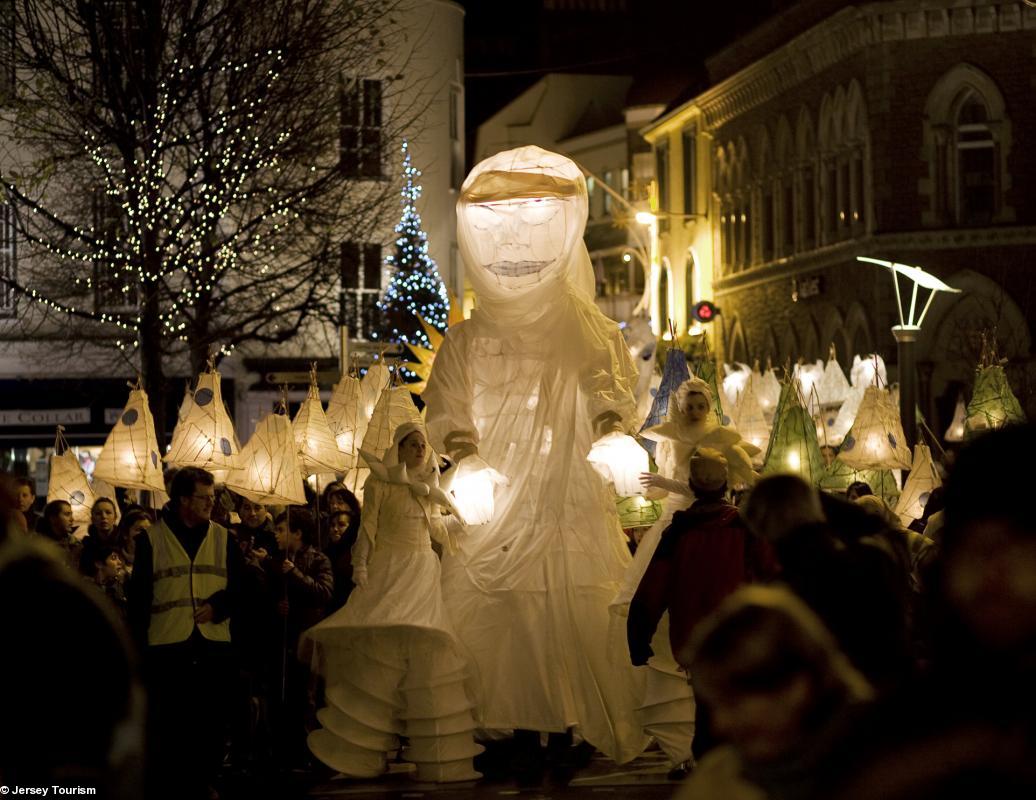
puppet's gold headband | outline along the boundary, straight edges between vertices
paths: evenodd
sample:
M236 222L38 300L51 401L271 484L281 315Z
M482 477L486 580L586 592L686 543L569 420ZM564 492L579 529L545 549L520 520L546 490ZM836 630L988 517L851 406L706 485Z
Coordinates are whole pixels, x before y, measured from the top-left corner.
M579 194L579 180L546 174L539 172L517 172L488 170L478 176L467 189L463 191L460 198L461 202L472 204L498 202L521 198L560 197L571 197Z

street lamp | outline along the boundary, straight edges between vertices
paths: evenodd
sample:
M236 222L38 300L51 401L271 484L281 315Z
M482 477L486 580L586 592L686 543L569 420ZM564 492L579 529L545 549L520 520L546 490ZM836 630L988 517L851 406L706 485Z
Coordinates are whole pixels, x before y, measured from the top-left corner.
M961 290L953 288L919 267L869 257L857 256L858 261L876 264L890 270L893 278L900 322L891 329L897 343L897 354L899 369L900 397L900 411L904 434L910 449L916 442L916 403L917 399L916 342L924 319L937 292L960 293ZM899 276L904 277L913 284L908 308L905 304L905 298L900 288ZM918 297L920 288L928 289L930 293L919 316L917 315Z

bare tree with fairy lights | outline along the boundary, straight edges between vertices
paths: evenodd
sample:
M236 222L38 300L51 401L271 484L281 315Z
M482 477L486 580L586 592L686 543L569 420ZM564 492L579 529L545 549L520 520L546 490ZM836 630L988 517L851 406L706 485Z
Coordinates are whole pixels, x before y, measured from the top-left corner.
M0 104L0 177L19 237L19 273L0 278L4 288L18 297L22 337L107 347L141 373L161 431L166 380L171 368L201 372L212 349L224 355L242 343L283 343L338 302L342 239L374 232L390 211L394 192L382 174L382 152L420 117L423 94L400 75L386 79L389 64L400 65L410 44L397 19L399 0L267 0L162 0L153 3L16 0L1 11L12 34L13 85Z

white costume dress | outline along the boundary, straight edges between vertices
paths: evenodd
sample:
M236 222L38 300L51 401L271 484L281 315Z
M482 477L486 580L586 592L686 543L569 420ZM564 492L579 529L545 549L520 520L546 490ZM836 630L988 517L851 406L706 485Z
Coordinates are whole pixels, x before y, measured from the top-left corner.
M373 777L384 773L387 753L398 748L400 734L410 740L402 755L417 765L417 779L433 781L472 780L481 776L471 768L471 758L483 749L474 742L467 666L440 598L440 561L432 549L430 534L449 545L435 500L449 503L438 487L435 471L421 478L412 478L396 456L398 442L418 425L401 426L382 463L365 455L373 471L366 484L360 534L353 551L354 565L368 564L368 584L354 588L345 607L306 632L300 652L320 664L326 678L326 707L317 712L322 728L311 733L307 742L314 755L326 764L352 777Z
M478 724L483 728L561 731L575 725L583 737L619 763L636 757L648 743L633 713L637 676L627 659L608 649L609 604L631 559L615 511L614 495L586 459L594 440L609 432L634 429L635 409L631 390L637 375L618 327L593 305L593 276L582 235L586 219L586 183L573 161L533 146L496 155L476 167L465 182L458 206L458 238L477 297L473 316L448 330L424 394L431 443L459 460L475 454L510 480L495 493L495 516L488 524L468 529L455 557L443 559L443 595L452 620L478 674ZM503 233L469 214L469 205L490 204L476 211L494 214L492 203L511 199L527 226Z
M690 425L685 421L684 408L689 390L705 394L712 406L711 393L702 381L694 378L684 382L671 397L665 422L642 432L643 436L657 442L656 459L660 475L667 476L661 516L645 534L638 545L635 556L624 576L620 591L613 601L612 639L614 646L628 658L626 624L630 604L665 530L671 523L675 513L689 508L696 498L688 483L691 456L698 447L718 449L727 458L729 483L751 485L756 478L749 459L759 449L742 439L733 428L718 425L712 414L701 425ZM671 651L669 636L669 615L665 613L650 643L654 653L646 666L637 669L644 674L643 691L637 709L637 717L645 732L654 737L673 764L692 759L691 747L695 728L695 703L685 672L681 671Z

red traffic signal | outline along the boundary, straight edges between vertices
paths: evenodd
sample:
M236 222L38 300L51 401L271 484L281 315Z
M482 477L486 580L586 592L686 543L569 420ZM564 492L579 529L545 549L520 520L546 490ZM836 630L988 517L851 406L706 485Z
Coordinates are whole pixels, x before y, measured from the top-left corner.
M709 301L701 301L694 305L692 311L692 315L698 322L712 322L716 316L720 314L720 309Z

